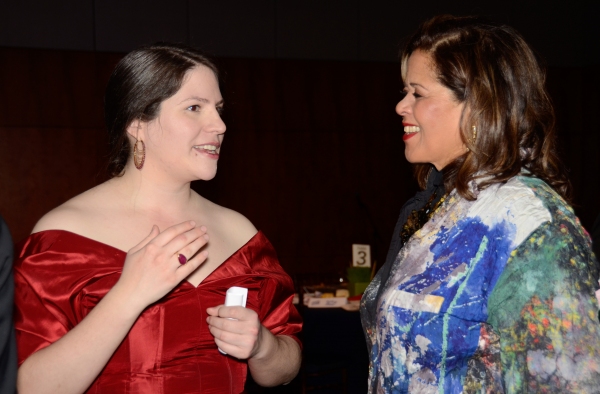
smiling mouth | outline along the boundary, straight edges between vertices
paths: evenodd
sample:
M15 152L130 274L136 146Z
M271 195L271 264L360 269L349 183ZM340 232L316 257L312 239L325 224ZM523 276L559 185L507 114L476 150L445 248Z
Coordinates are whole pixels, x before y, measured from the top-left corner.
M216 145L206 144L204 145L197 145L193 147L196 149L198 149L203 150L210 154L212 154L214 155L219 153L218 150L219 147Z
M404 126L404 132L407 134L411 134L415 133L420 132L420 127L418 126Z

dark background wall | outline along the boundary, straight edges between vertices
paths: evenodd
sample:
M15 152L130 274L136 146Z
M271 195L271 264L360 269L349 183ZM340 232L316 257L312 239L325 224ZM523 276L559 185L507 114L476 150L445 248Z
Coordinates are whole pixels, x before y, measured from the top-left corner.
M422 20L439 13L484 15L513 26L523 33L527 40L554 66L576 66L600 62L600 52L596 46L600 31L598 23L599 11L597 2L589 0L562 1L552 0L505 0L501 1L467 0L456 1L430 0L426 2L395 0L258 0L254 1L234 0L207 1L179 0L23 0L0 2L0 46L110 52L126 52L140 45L162 39L189 42L221 57L307 59L395 62L400 39L412 32Z
M296 276L340 276L349 264L351 243L370 243L376 260L383 260L400 205L417 190L409 166L404 160L400 118L393 113L401 86L396 58L400 42L424 19L437 13L483 14L518 28L548 66L548 85L557 109L561 147L575 190L574 206L584 225L590 228L599 211L600 133L596 114L600 104L599 8L588 2L509 1L484 3L480 1L441 2L331 0L323 1L159 1L75 0L50 2L31 0L0 3L0 212L6 219L17 241L27 235L41 214L106 178L101 169L107 152L102 117L102 100L105 83L113 67L123 53L138 46L160 40L186 41L215 55L223 71L228 130L216 179L194 185L202 194L249 217L273 242L287 271Z

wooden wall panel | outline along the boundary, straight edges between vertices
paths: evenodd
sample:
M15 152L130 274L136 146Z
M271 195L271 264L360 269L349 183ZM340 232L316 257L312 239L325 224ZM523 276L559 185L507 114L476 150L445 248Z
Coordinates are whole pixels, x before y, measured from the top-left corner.
M1 142L0 147L0 211L7 223L16 242L27 236L38 219L46 212L72 197L96 185L103 179L102 166L107 141L103 129L45 128L15 128L0 127Z
M84 127L102 128L104 124L102 111L104 89L109 76L121 55L107 54L98 54L91 52L40 50L13 49L1 49L0 54L0 100L4 104L0 110L0 126L19 127Z
M395 221L402 203L417 190L409 167L404 158L400 118L393 112L400 88L398 65L393 63L232 59L219 59L224 81L227 131L216 178L209 182L195 182L193 187L208 198L244 214L266 233L278 251L283 266L290 273L300 275L319 273L341 276L350 262L350 243L368 243L372 245L374 258L382 263ZM0 213L6 218L16 241L25 237L44 212L103 180L103 166L107 148L103 127L102 98L105 83L120 55L82 52L8 49L0 49ZM600 185L594 178L600 171L599 139L600 132L596 117L599 100L598 67L551 69L548 80L559 118L561 147L575 187L575 205L584 225L591 226L600 209L598 199Z

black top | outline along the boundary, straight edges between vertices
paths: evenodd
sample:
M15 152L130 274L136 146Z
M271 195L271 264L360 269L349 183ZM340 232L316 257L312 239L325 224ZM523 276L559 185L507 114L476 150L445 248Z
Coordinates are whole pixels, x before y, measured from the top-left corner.
M1 216L0 219L0 394L16 393L17 356L12 317L13 307L14 287L12 270L13 248L12 239L9 230Z
M365 327L365 321L369 321L373 322L376 317L376 310L377 300L380 298L382 290L386 288L385 284L388 278L394 262L404 244L403 243L400 235L404 225L412 211L418 211L424 207L429 201L431 197L435 192L435 196L430 205L434 207L443 196L445 192L443 180L443 172L437 171L433 165L431 171L428 177L426 189L418 192L402 206L392 237L384 265L378 271L373 280L381 283L379 290L375 298L362 300L361 313L361 319L363 322L363 327Z

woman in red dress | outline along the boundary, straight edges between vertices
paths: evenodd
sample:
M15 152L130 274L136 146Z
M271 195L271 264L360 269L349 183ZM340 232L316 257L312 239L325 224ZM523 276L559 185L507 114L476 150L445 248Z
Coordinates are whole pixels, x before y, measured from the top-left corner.
M301 328L300 318L292 304L293 288L290 278L284 273L268 240L243 215L208 201L190 188L191 181L214 178L226 127L220 116L223 106L216 67L196 50L182 45L160 44L133 51L122 59L111 76L105 96L105 116L112 149L110 166L114 178L77 196L45 215L22 245L15 265L16 299L15 321L19 356L18 389L20 394L53 392L68 393L242 393L248 369L258 385L272 386L288 382L299 372L300 346L296 336ZM232 286L249 288L246 307L223 306L226 290Z

